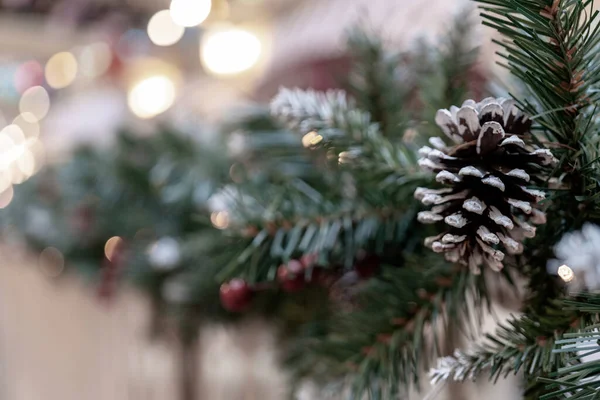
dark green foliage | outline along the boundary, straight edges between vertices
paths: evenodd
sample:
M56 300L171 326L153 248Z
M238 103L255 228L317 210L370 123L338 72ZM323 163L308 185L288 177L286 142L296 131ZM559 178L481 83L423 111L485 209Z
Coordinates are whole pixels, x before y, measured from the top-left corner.
M565 334L555 342L555 348L553 352L563 357L564 361L556 373L551 375L551 379L547 378L540 379L541 383L545 385L546 393L541 399L556 399L560 398L581 399L596 399L600 390L600 382L597 378L600 374L600 363L596 357L600 351L598 327L600 311L600 299L597 294L582 294L579 298L564 300L562 305L566 310L581 314L583 323L578 324L578 330Z

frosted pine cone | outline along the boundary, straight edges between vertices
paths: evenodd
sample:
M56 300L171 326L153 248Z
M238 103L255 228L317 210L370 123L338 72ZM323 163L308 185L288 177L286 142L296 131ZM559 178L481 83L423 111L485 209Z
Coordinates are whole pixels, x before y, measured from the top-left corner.
M419 161L420 167L437 173L436 181L450 187L441 189L418 188L414 196L424 204L433 206L432 210L419 213L418 220L423 223L445 222L448 227L446 231L434 237L427 238L425 244L437 252L444 253L447 260L467 265L477 272L482 264L496 270L501 269L505 254L520 254L523 250L522 239L535 237L535 228L529 223L538 224L545 222L545 215L532 206L545 198L544 192L525 187L530 182L540 182L544 167L553 164L557 161L549 150L533 148L525 136L531 126L531 122L515 105L513 100L488 98L478 103L467 99L460 108L454 106L449 110L439 110L436 116L436 123L456 145L448 148L440 138L429 139L433 148L426 146L418 151L422 157Z

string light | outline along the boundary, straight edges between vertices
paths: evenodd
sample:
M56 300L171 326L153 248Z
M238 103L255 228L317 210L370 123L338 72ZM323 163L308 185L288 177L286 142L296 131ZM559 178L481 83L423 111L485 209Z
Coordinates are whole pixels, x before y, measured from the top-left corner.
M573 271L569 266L565 265L561 265L558 269L558 274L566 283L570 282L574 279L575 275Z
M210 72L217 75L232 75L241 73L250 69L257 64L261 55L262 47L260 40L253 34L245 30L234 28L229 29L219 30L208 33L203 37L201 47L201 57L204 67Z
M46 80L49 86L56 89L64 88L73 83L77 75L78 69L78 64L74 55L69 52L62 52L56 54L50 58L46 64L45 73Z
M23 134L26 139L34 139L38 137L40 132L40 126L35 116L31 113L27 112L19 115L13 120L12 124L17 126L22 130Z
M38 122L46 116L50 107L50 99L47 91L42 86L34 86L24 92L20 100L19 109L24 119L29 122Z
M10 187L12 186L12 176L9 171L0 171L0 193L2 193Z
M141 118L150 118L162 113L169 109L174 103L176 95L175 85L169 77L163 75L159 75L144 79L135 85L131 90L128 96L128 104L132 112L137 116Z
M311 131L303 136L302 141L303 146L307 148L313 146L317 145L319 143L323 140L323 137L316 132L315 131Z
M214 226L218 229L226 229L229 225L229 216L227 212L225 211L220 211L218 212L213 212L211 215L211 221Z
M110 261L112 261L113 257L117 254L117 252L121 246L122 242L123 242L122 238L118 237L119 236L114 236L107 240L107 241L104 248L105 257Z
M109 45L103 41L86 46L79 52L78 56L79 70L82 76L93 78L101 75L108 71L112 62L113 56Z
M200 24L206 20L211 12L212 4L211 0L172 0L170 7L170 14L173 21L178 25L185 27L192 27Z
M17 166L22 173L25 179L30 178L34 173L36 169L35 166L35 157L32 151L27 148L23 148L23 152L20 156L16 161Z
M163 10L156 13L150 20L147 28L148 36L153 43L159 46L169 46L178 42L183 36L185 29L184 27L175 23L171 16L171 12L168 10Z
M6 207L10 204L12 200L14 195L14 191L12 186L10 186L1 193L0 194L0 209L2 209Z
M15 73L14 78L15 87L19 93L22 93L26 90L33 86L40 85L43 83L44 71L43 66L38 62L33 60L24 63L20 65L17 69Z

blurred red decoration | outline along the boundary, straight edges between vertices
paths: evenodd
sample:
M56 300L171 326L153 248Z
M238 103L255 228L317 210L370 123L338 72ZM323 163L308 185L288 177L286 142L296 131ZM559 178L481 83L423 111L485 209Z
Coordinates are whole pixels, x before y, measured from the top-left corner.
M42 65L38 61L32 60L24 63L18 67L15 73L14 78L14 84L17 91L22 94L24 92L28 89L34 86L41 86L44 81L44 71Z
M308 254L301 257L300 261L304 267L304 268L308 268L313 267L316 263L318 259L318 255L316 254Z
M221 285L220 292L220 298L222 306L227 310L233 312L241 312L248 308L253 294L252 290L245 280L239 279L234 279Z
M306 283L305 278L305 273L303 264L297 260L290 260L287 265L281 265L279 268L277 273L278 279L284 291L289 292L295 292L300 290L304 288Z
M381 263L381 259L377 255L373 254L368 254L357 260L355 264L355 270L359 277L363 279L367 279L373 277L378 271Z

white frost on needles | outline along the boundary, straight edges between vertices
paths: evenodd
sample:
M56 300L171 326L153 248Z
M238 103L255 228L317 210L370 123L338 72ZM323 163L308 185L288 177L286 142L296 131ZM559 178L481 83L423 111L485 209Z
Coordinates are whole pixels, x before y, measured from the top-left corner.
M320 129L332 124L338 112L348 110L351 106L345 92L340 90L330 90L324 93L311 90L289 89L281 88L279 92L271 102L271 113L289 124L291 128L299 128L303 131L307 132L314 129Z
M585 223L581 230L567 233L562 238L554 247L554 251L557 258L549 261L547 266L548 272L558 274L558 268L562 265L567 265L573 272L575 277L569 284L570 288L576 290L588 289L589 290L600 290L600 226L589 223Z
M459 350L455 350L454 355L440 358L438 359L438 363L436 367L430 369L429 374L431 383L436 384L437 382L450 380L457 381L463 381L469 379L474 379L473 369L471 368L472 364L466 355Z

